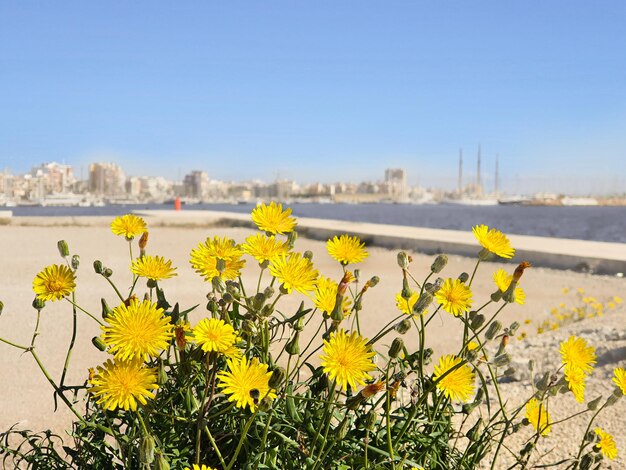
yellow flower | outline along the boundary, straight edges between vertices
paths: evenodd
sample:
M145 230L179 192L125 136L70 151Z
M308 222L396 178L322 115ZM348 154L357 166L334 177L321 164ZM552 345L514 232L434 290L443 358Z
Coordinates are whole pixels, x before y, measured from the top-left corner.
M456 316L460 316L465 312L470 310L472 302L472 292L465 284L458 279L454 279L448 278L437 292L435 296L442 306L444 310Z
M601 452L604 456L612 460L616 459L618 452L613 436L605 431L598 427L594 429L595 434L599 437L599 442L595 445Z
M220 372L217 376L220 381L219 386L228 397L229 401L236 402L236 406L244 408L248 405L253 413L259 402L265 398L272 400L277 397L268 384L273 372L267 372L268 366L259 362L257 358L253 358L249 363L245 356L238 360L228 360L227 365L229 370L226 372Z
M89 390L103 408L112 411L118 408L136 411L138 402L145 405L148 399L154 398L153 390L158 389L156 369L144 368L142 359L137 359L130 361L112 361L108 359L103 366L97 366L97 374L89 382L92 386Z
M591 372L596 361L596 355L593 347L588 345L584 339L573 336L570 336L568 339L560 344L560 353L562 357L562 362L565 366L573 369L578 368L587 373Z
M270 273L280 281L289 294L293 289L304 294L315 289L315 285L318 277L318 272L314 267L311 261L298 253L290 253L287 255L283 254L279 255L270 262Z
M493 275L493 279L498 289L503 293L508 289L513 279L513 276L508 274L504 269L498 269ZM519 287L515 287L514 294L515 302L521 305L523 305L525 301L525 293L523 289Z
M541 436L547 436L551 431L550 418L545 405L537 400L536 398L532 398L525 406L526 417L530 423Z
M157 281L170 278L178 274L174 272L177 268L171 268L172 260L165 261L164 257L154 256L143 256L134 260L131 266L131 270L135 275Z
M402 292L396 293L396 307L403 313L409 315L413 315L413 307L417 302L419 298L419 292L413 292L409 299L402 298ZM426 309L421 315L425 315L429 312Z
M433 379L436 383L437 388L441 390L446 397L454 401L460 401L465 402L469 401L474 391L475 387L474 381L475 375L471 367L467 364L460 365L463 359L450 355L445 355L440 358L439 363L434 369ZM456 368L448 373L452 368Z
M352 389L356 389L358 385L364 385L366 380L371 379L368 372L377 369L372 360L375 353L367 343L366 339L362 337L356 332L347 335L345 330L341 329L331 334L329 340L324 340L323 354L321 357L321 364L324 372L328 374L330 380L335 380L340 389L347 390L349 385Z
M338 284L334 281L332 279L322 276L316 281L314 304L320 310L329 314L332 312L335 306L338 289ZM343 309L344 313L348 313L351 302L350 299L344 296L343 301Z
M268 236L264 234L255 234L246 238L246 242L242 246L242 251L253 257L260 263L268 261L280 254L287 253L288 247L286 243L278 241L274 236Z
M468 351L472 351L477 349L481 346L476 342L474 341L470 341L467 345L467 349Z
M130 360L135 358L146 360L151 356L157 356L162 350L167 348L174 335L170 317L163 315L163 309L157 307L157 305L147 300L140 302L136 299L132 299L128 306L122 304L115 308L106 319L110 326L102 326L103 333L103 341L110 347L110 351L119 360Z
M361 262L368 257L368 253L365 249L365 244L356 236L351 237L346 234L344 234L339 237L335 236L334 238L328 240L326 246L330 256L344 265Z
M240 246L236 244L234 240L227 238L221 238L216 236L212 239L208 238L191 251L191 257L190 262L195 271L203 276L209 282L215 277L219 277L226 280L231 280L236 279L240 274L240 270L245 266L245 260L241 259L243 252Z
M193 466L192 467L188 467L184 470L217 470L203 464L201 465L193 464Z
M38 298L45 301L50 300L54 301L63 299L74 291L75 287L75 275L71 269L65 265L50 265L37 274L33 281L33 289Z
M618 296L614 296L613 299L614 302L619 305L620 303L621 305L623 301L621 297Z
M566 367L564 372L565 378L568 384L568 387L572 392L576 400L580 403L584 403L584 396L586 375L581 368L574 368Z
M613 382L617 385L624 395L626 395L626 370L622 368L617 368L615 369L614 370L614 375Z
M220 319L212 318L205 318L200 321L193 329L192 335L195 343L199 345L205 352L214 352L225 353L234 345L237 340L237 336L232 326Z
M295 218L291 216L292 208L287 208L283 211L282 203L281 205L271 201L270 205L262 204L253 209L251 214L253 222L257 225L260 230L273 234L281 234L288 233L293 231L297 223Z
M113 234L123 236L128 240L132 240L135 236L140 235L147 231L147 227L145 221L139 217L131 214L128 214L115 218L111 224L111 230Z
M493 228L489 229L489 226L484 225L473 226L473 232L476 238L483 248L503 258L512 258L515 253L515 249L511 247L509 239L501 232Z

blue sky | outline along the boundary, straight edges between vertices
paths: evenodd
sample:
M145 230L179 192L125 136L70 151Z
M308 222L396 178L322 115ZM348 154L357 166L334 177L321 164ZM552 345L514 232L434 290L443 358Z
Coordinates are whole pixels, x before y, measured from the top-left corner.
M405 166L413 183L455 184L458 149L463 147L471 174L478 145L482 144L484 172L491 172L498 153L503 178L554 179L623 178L626 172L626 1L585 1L377 2L359 1L167 2L153 1L115 2L0 2L0 165L19 173L38 163L55 160L76 165L76 173L90 161L117 161L131 174L163 175L174 178L193 169L204 169L215 179L273 179L277 175L305 181L380 179L386 166Z

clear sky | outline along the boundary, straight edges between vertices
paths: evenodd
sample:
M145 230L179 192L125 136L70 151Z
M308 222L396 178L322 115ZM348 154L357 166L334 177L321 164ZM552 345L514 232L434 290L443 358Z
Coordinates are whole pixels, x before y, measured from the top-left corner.
M468 174L474 171L477 146L482 143L483 169L491 174L498 153L503 179L558 181L625 181L626 149L626 3L622 1L388 1L170 1L45 2L0 0L0 165L20 174L33 165L54 160L76 165L76 173L90 161L116 161L130 174L162 175L173 178L199 168L220 179L273 179L278 175L305 182L380 179L386 166L406 167L411 183L455 183L459 148L464 148Z

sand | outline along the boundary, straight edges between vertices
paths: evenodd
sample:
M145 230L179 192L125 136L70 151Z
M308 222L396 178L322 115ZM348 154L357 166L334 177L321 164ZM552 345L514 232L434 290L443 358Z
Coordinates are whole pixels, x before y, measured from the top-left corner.
M110 305L116 305L115 294L103 279L94 273L91 263L98 258L115 272L113 278L121 289L130 284L128 245L122 238L114 236L108 229L109 218L82 218L78 227L70 221L61 226L50 225L50 218L42 218L28 223L0 225L0 238L3 253L0 257L0 298L4 303L4 311L0 319L0 337L21 344L30 344L37 313L32 307L32 279L38 271L49 264L61 262L56 246L57 240L66 239L72 253L80 255L77 295L78 303L87 310L100 315L100 297L106 298ZM626 280L621 278L536 268L526 272L522 282L527 295L526 306L512 305L502 312L501 319L505 325L513 321L533 320L534 324L521 326L529 335L526 341L512 340L511 347L522 365L530 356L545 360L546 365L558 363L558 343L570 334L585 334L599 346L614 352L605 355L599 372L590 383L589 397L609 387L613 367L626 365L625 309L623 304L602 317L583 321L566 328L541 335L536 334L536 323L550 318L549 310L562 302L572 302L562 293L563 288L583 288L590 295L602 300L617 295L626 299ZM48 428L61 432L70 424L71 416L60 403L59 411L54 411L51 386L39 371L31 356L0 342L0 431L18 422L21 426L36 430ZM153 227L147 252L168 257L178 269L178 276L162 283L170 302L177 301L185 308L200 304L192 316L192 324L205 315L206 294L210 288L190 267L188 260L191 249L209 236L229 236L241 242L254 231L246 228L192 227ZM395 294L401 290L401 272L396 263L396 251L370 246L370 257L359 266L363 280L377 274L381 282L368 293L361 316L361 325L365 335L371 336L385 323L398 314L395 305ZM71 307L66 301L50 302L42 313L40 335L36 341L37 351L52 377L59 380L71 332ZM68 376L68 384L83 384L88 368L103 362L108 355L92 347L91 338L99 334L99 326L87 316L79 314L79 333ZM458 350L458 339L462 333L457 320L444 312L429 325L428 341L436 356ZM296 246L299 251L310 250L315 253L314 263L323 275L340 278L342 268L327 254L323 242L299 238ZM626 403L625 398L599 419L599 424L616 434L618 447L626 454ZM513 264L481 263L473 288L475 299L484 300L495 289L490 275L501 266L512 272ZM449 264L440 275L455 277L462 271L471 272L476 262L469 258L450 256ZM433 257L413 253L412 273L420 280L428 273ZM253 260L248 260L243 282L251 288L256 284L259 268ZM301 299L297 297L282 299L277 306L282 312L293 312ZM508 385L513 403L528 388L521 380ZM412 329L404 338L410 350L418 344ZM578 411L584 407L568 397L568 410ZM551 445L564 443L555 429ZM567 426L565 437L572 433L572 425ZM623 339L608 340L610 336Z

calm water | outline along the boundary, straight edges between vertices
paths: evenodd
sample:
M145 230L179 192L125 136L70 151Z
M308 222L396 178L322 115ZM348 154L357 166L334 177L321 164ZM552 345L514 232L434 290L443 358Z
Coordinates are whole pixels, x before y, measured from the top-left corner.
M294 204L290 206L296 216L424 227L463 230L470 230L473 225L484 224L495 227L507 233L626 243L626 207L554 207L532 206L492 206L480 207L449 205L339 204ZM142 209L172 209L172 205L146 204L136 205L114 205L102 207L21 207L11 208L15 216L44 216L61 215L84 216L94 215L115 216ZM225 204L199 204L201 205L183 206L183 210L211 210L249 213L254 206L250 204L237 205Z

